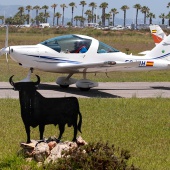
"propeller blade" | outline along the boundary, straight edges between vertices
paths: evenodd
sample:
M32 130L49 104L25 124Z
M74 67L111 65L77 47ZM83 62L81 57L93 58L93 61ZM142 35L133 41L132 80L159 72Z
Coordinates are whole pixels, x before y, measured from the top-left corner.
M6 53L9 53L8 40L8 25L6 25L6 34L5 43L5 47L0 50L0 56Z
M8 25L6 25L6 36L5 43L5 47L8 47Z
M6 60L8 64L8 53L6 53Z
M8 57L8 53L6 53L6 58L8 70L9 73L9 66Z

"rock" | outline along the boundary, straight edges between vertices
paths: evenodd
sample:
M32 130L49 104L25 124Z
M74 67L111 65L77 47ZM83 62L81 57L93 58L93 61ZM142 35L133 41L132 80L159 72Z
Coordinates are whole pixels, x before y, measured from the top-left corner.
M46 158L50 155L50 152L48 144L44 142L40 142L42 143L38 143L34 149L33 153L34 159L38 162L44 162Z
M51 150L58 144L54 141L52 141L48 143L49 149Z
M80 135L78 138L77 136L77 145L87 145L87 142L84 140L83 139Z
M62 155L62 152L70 149L78 147L81 145L85 145L88 143L84 141L80 135L77 139L77 142L72 142L68 141L57 143L53 140L56 139L51 137L46 140L42 141L43 142L39 141L32 140L30 144L25 143L21 143L22 150L22 154L26 157L31 157L35 160L40 163L46 163L44 164L52 163L56 162L58 158L60 158L65 155Z

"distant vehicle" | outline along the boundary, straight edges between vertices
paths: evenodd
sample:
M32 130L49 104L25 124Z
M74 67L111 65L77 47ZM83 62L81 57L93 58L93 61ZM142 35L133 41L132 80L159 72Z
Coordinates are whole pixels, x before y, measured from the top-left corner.
M28 28L30 27L30 24L24 24L26 25L21 25L18 27L25 28L25 27Z
M124 28L126 29L131 29L133 28L129 25Z
M48 23L40 23L39 26L41 28L50 27L50 24Z
M89 27L98 27L100 25L97 23L87 23L86 26Z
M109 29L112 30L123 30L125 28L121 25L116 25L118 26L115 26Z

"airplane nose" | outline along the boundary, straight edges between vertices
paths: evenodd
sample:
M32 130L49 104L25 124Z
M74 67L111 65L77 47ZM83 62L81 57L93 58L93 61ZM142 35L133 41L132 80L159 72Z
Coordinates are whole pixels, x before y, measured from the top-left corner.
M5 47L1 49L0 52L0 56L6 53L9 53L9 47Z

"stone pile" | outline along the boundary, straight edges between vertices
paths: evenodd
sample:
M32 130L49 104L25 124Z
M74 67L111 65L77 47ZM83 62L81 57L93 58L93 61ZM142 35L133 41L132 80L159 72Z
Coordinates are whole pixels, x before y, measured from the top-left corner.
M68 141L62 142L57 143L54 139L50 137L50 138L44 141L41 141L31 140L32 143L26 144L28 143L21 143L22 150L18 153L21 154L29 161L34 160L38 162L39 163L53 163L58 160L57 159L62 157L62 152L79 146L82 145L86 145L87 143L80 137L77 138L77 142L72 142Z

